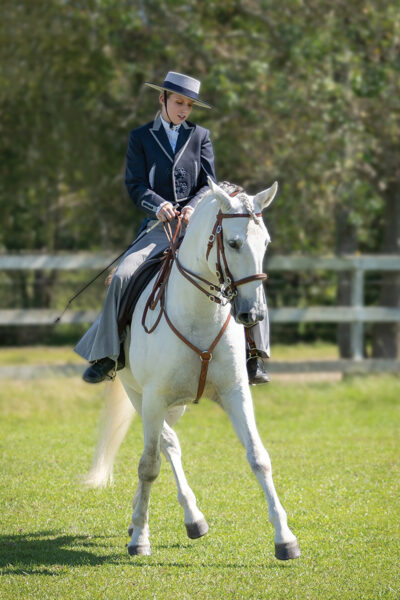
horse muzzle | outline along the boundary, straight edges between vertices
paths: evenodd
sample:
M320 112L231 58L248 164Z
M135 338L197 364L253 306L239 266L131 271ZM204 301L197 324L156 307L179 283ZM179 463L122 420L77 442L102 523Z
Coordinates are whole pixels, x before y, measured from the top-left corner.
M267 310L265 305L257 304L256 305L243 302L239 302L237 296L232 303L232 313L236 321L237 322L247 327L253 326L258 322L262 321L266 316Z

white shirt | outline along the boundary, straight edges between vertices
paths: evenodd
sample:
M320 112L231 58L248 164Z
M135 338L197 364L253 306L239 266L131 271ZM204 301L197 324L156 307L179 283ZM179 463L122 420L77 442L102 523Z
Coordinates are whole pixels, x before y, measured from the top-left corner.
M174 153L175 153L176 146L178 138L180 126L182 125L175 125L171 128L169 123L163 119L163 118L160 114L161 118L161 121L163 125L170 143Z

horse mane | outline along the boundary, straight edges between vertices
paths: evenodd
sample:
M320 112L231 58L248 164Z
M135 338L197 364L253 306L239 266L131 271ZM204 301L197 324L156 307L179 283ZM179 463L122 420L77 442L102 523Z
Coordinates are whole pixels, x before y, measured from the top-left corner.
M242 187L232 183L224 181L218 184L221 189L229 195L235 195L237 199L241 201L245 209L251 216L253 220L256 224L260 224L260 220L255 211L254 205L253 204L249 197L244 191Z
M242 192L243 188L242 187L227 181L221 181L223 182L218 182L218 186L225 192L229 195L234 194L238 192Z

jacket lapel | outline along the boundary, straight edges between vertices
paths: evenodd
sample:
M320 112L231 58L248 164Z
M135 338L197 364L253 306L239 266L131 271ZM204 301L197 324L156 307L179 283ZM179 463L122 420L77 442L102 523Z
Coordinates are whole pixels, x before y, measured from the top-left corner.
M189 142L191 137L195 130L195 126L190 126L185 120L180 127L179 134L175 151L175 158L174 163L177 164L184 152Z
M151 134L159 146L172 163L174 162L174 157L171 145L170 144L167 135L161 122L161 118L159 116L154 120L153 125L150 129Z

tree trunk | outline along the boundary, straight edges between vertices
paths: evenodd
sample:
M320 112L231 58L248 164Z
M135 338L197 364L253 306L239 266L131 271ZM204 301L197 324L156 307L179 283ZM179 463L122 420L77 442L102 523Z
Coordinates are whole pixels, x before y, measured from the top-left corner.
M347 206L339 205L336 211L336 251L337 255L352 254L357 250L357 234L355 226L350 222L349 215L350 211ZM349 306L351 303L351 291L352 275L350 272L343 271L338 272L337 303L338 306ZM342 323L337 325L337 340L340 358L352 358L351 337L351 324L347 323Z
M385 194L385 228L382 252L385 254L395 254L400 255L400 182L396 181L389 186ZM398 359L400 346L400 323L378 323L373 326L372 333L372 354L374 358ZM400 268L398 272L389 272L382 274L381 278L380 297L380 306L400 308Z

